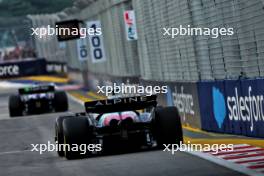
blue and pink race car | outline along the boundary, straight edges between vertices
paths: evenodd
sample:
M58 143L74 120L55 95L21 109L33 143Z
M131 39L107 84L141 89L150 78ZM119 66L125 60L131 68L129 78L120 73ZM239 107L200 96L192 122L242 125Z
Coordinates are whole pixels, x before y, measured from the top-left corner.
M149 148L155 147L159 148L163 147L163 144L178 144L183 141L183 136L180 116L176 107L161 107L157 106L156 95L152 95L150 96L139 96L120 98L116 98L94 101L85 103L86 112L82 113L77 113L73 115L61 116L56 119L55 128L55 140L57 144L66 144L70 146L79 145L100 144L102 147L102 151L96 152L88 152L85 156L90 156L96 154L106 153L114 151ZM59 156L64 156L68 159L73 159L83 157L80 151L65 150L61 150L57 152Z

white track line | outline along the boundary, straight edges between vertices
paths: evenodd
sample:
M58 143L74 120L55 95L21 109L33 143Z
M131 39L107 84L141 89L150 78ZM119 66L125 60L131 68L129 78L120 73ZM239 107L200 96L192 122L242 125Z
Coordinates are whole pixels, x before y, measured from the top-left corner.
M69 98L70 96L70 100L71 99L77 103L78 103L83 106L84 106L84 102L75 97L68 93L67 94Z
M4 152L0 152L0 157L2 155L15 154L19 153L28 152L32 150L19 150L21 151L17 150L19 151L10 151Z

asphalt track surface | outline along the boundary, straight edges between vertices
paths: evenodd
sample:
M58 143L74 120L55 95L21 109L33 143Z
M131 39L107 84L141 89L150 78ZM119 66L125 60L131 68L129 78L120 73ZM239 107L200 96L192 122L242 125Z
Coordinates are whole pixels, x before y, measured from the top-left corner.
M31 144L46 144L50 141L54 142L54 121L57 116L61 114L56 113L50 114L26 116L26 117L9 118L7 105L8 103L8 97L11 92L10 90L6 91L0 90L0 172L0 176L75 176L125 176L147 175L156 176L170 175L197 176L238 176L242 174L236 172L184 152L178 152L174 155L161 151L149 151L103 156L77 160L67 160L64 158L59 158L55 152L47 152L41 155L37 152L29 151L32 149ZM85 109L74 101L70 100L70 111L77 112L82 111Z

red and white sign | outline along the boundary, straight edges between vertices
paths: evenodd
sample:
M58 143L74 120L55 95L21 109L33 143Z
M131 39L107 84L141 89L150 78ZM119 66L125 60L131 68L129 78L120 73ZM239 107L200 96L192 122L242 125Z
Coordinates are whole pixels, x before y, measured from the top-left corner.
M250 170L252 170L262 175L263 174L264 176L264 148L257 147L246 144L241 144L237 145L234 145L234 150L232 151L220 151L216 154L213 153L215 152L203 152L218 158L222 160L224 160L233 164L237 164Z
M137 40L138 38L136 24L135 16L135 12L132 10L127 10L129 11L125 11L124 14L125 29L126 31L126 37L128 41Z

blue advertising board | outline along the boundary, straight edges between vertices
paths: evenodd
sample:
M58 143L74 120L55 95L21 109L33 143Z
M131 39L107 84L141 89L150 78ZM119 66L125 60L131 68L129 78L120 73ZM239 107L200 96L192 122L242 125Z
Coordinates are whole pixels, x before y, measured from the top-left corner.
M67 64L65 62L55 61L46 61L46 70L47 74L53 74L62 75L67 74L67 69L68 71Z
M181 121L183 125L188 126L190 126L196 128L201 128L200 115L199 103L198 101L197 84L194 82L177 82L179 83L173 82L169 82L171 83L166 83L168 92L167 91L166 98L166 105L169 106L175 106L177 107L181 117Z
M46 72L46 63L45 59L35 59L33 60L24 60L12 62L8 62L0 63L0 78L7 78L25 76L36 75L45 74Z
M232 80L200 82L198 84L198 90L202 129L204 130L217 132L234 134L250 136L257 137L264 137L264 79L255 79L253 80Z
M17 77L28 76L37 75L52 74L63 75L67 73L67 67L66 63L55 61L47 61L43 58L44 59L41 58L37 59L28 59L16 61L12 61L0 63L0 78L8 78Z

